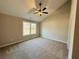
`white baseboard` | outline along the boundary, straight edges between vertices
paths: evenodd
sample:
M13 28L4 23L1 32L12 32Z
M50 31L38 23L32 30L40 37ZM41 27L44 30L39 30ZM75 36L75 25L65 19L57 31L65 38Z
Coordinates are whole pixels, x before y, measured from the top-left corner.
M14 44L19 43L25 41L30 40L39 36L37 36L30 38L26 39L25 37L25 39L21 39L17 41L5 44L1 45L0 48L8 46Z
M67 42L59 40L51 39L48 40L52 40L57 41L62 43L67 44ZM45 38L43 37L41 38L47 39L49 38Z
M18 41L6 44L0 46L0 48L8 46L14 44L19 43L24 41L26 40L20 40Z

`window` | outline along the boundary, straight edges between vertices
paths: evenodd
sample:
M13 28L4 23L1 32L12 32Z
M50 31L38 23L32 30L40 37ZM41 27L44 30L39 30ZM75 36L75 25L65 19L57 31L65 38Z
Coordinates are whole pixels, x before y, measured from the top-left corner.
M28 35L30 35L30 23L28 22L23 21L23 36Z
M31 23L31 34L36 34L36 23Z
M37 24L35 23L23 21L23 36L34 34L36 34L36 31L37 29L36 30L37 26L36 28Z

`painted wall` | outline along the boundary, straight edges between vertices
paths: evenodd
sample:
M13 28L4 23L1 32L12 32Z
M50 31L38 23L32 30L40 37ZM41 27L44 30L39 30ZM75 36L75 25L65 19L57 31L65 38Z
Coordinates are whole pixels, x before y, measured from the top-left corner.
M23 34L23 21L24 19L13 16L6 15L4 14L0 14L0 47L8 45L14 43L22 41L32 39L30 38L38 37L39 36L39 30L37 31L38 33L37 35L26 36L24 38L22 34ZM39 28L39 23L37 27Z
M67 43L68 27L69 20L70 8L70 2L68 3L67 1L67 3L57 10L51 15L47 18L40 24L42 24L41 27L42 25L41 32L42 34L40 35L44 38L45 38L59 41Z

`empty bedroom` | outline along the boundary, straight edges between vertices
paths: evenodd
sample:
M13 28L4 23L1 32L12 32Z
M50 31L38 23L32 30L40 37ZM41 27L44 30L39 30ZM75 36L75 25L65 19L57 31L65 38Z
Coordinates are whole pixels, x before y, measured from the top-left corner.
M72 9L76 9L71 7L73 7L73 2L70 0L0 0L0 59L70 59L69 57L71 49L70 51L70 44L69 46L71 39L70 41L71 24L70 26L71 21L71 17L72 17L74 17L70 15L76 13L72 13ZM72 18L73 19L75 18Z

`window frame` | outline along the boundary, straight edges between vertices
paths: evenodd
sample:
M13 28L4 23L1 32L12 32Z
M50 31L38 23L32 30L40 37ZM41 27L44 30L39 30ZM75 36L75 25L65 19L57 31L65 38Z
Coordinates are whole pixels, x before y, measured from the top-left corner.
M24 33L25 29L24 27L25 27L24 23L29 23L29 27L30 26L30 22L24 21L23 22L23 29L22 27L23 31L23 36L27 36L30 35L30 30L29 31L28 35L27 33L25 34L24 35L25 31ZM28 28L29 30L30 28L31 27Z
M24 22L29 23L30 23L29 27L30 26L29 30L29 34L28 35L26 34L24 35L24 27L23 30L23 35L22 33L23 36L35 35L37 34L37 23L36 22L24 21L23 22L23 28L24 26ZM32 25L30 24L36 24L36 30L35 28L36 33L32 34L31 31Z
M30 26L31 26L30 30L30 34L33 35L33 34L37 34L37 23L35 23L31 22ZM35 33L33 32L32 31L32 25L35 25Z

